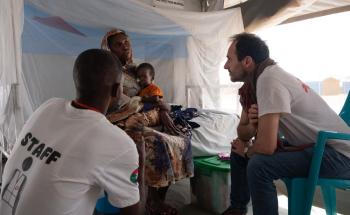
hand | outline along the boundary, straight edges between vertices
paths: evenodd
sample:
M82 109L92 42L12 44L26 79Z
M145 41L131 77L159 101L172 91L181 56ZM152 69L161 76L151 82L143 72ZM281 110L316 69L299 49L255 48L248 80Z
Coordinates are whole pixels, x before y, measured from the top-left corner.
M258 126L258 106L257 104L253 104L248 110L248 114L249 124L250 124L255 128L259 127Z
M231 142L231 151L243 157L245 157L244 153L246 146L246 142L244 142L239 139L236 139Z
M171 108L170 107L166 102L161 99L162 100L158 100L157 105L158 103L158 108L162 111L170 112Z
M246 153L245 152L246 157L250 158L255 154L254 147L249 147Z
M136 113L129 117L125 122L125 126L127 130L135 130L142 131L144 127L145 124L144 117L139 117L143 115Z
M162 124L165 131L171 135L180 135L181 133L181 131L177 128L173 122L173 121L169 115L168 112L164 111L160 111L159 113L160 121Z

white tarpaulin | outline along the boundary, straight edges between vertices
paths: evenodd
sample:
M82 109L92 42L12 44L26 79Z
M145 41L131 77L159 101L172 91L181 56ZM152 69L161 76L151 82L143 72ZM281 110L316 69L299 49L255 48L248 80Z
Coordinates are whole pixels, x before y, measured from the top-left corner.
M0 27L1 31L0 38L0 83L2 87L11 84L16 84L18 79L17 77L21 72L21 44L20 37L22 33L23 19L23 0L15 0L11 1L0 1Z
M191 120L201 125L201 127L193 130L192 141L191 140L193 152L192 150L193 156L201 156L216 155L223 152L230 153L231 149L231 143L233 139L237 138L237 127L240 120L238 116L219 111L209 110L199 110L199 116Z
M0 149L6 147L5 151L9 151L8 144L6 143L12 143L15 141L16 135L23 123L23 120L20 103L19 91L24 89L20 86L21 82L22 69L21 60L22 51L21 44L21 37L23 26L23 0L15 0L11 1L0 1L0 77Z
M19 35L12 35L4 34L5 38L14 38L18 42L21 28L21 12L24 7L24 22L22 38L22 46L2 48L1 56L8 55L14 50L20 54L23 48L23 74L19 71L2 69L2 74L7 73L6 77L16 77L15 74L19 73L19 77L23 77L22 89L16 97L22 96L18 110L25 118L43 102L52 97L73 98L75 93L72 78L72 70L75 57L81 52L89 48L99 48L101 39L106 31L112 28L123 28L130 36L137 64L146 61L152 63L156 70L156 83L164 90L166 101L186 106L189 104L194 107L216 108L220 100L218 91L219 79L218 72L222 62L225 58L230 36L243 31L243 25L240 9L233 9L217 12L201 13L155 8L136 0L97 0L62 0L58 1L50 0L26 0L24 5L19 1L0 1L7 6L7 11L12 11L12 15L0 13L6 22L14 22L18 27L19 31L7 26L0 28ZM4 87L11 83L17 83L16 79L6 79ZM21 62L21 58L14 58L17 66ZM20 5L11 7L16 2ZM10 135L7 140L16 136ZM8 59L3 59L7 62L12 62ZM1 63L2 68L6 64Z
M137 62L147 61L155 65L156 71L156 82L165 92L166 99L171 102L186 105L190 102L192 106L208 106L214 109L218 99L218 93L210 90L210 86L217 86L219 82L218 70L221 62L225 57L228 41L228 37L244 30L239 9L204 14L200 13L160 9L154 8L136 1L99 2L91 1L74 1L74 3L62 1L51 3L35 0L31 0L31 4L27 4L25 8L25 22L23 38L24 58L34 54L36 55L29 60L25 60L24 68L42 68L36 71L25 69L26 76L31 76L35 73L49 77L54 73L71 74L71 68L67 72L61 68L44 68L40 59L40 55L60 55L53 57L67 67L72 64L72 59L65 64L57 58L69 56L73 58L84 49L91 48L97 48L104 33L109 29L113 27L121 28L127 31L131 38L135 55ZM70 97L74 95L74 90L69 94L59 94L53 95L49 92L38 90L35 86L40 85L42 90L48 86L55 86L56 80L52 79L40 84L40 78L30 77L38 83L33 83L30 95L38 95L45 100L53 96ZM31 98L33 107L36 107L44 101ZM210 98L205 101L192 102L197 100L190 96ZM194 95L189 93L192 89L196 90ZM62 89L53 89L59 93ZM83 5L89 10L82 10ZM28 65L27 63L38 64L42 65ZM48 62L43 62L49 66Z

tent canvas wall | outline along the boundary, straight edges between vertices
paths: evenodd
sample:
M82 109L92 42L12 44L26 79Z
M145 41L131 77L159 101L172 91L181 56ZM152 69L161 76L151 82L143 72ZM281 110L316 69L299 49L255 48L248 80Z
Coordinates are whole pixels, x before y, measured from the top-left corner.
M8 147L5 151L9 152L25 120L42 102L51 97L63 97L69 99L74 97L74 90L71 75L72 64L76 55L83 50L89 48L98 48L100 40L104 32L113 27L122 28L130 34L137 62L148 61L155 65L157 72L157 83L164 89L166 97L169 102L197 107L216 108L220 99L218 95L218 68L225 57L229 36L244 30L255 30L270 25L274 25L293 17L307 13L308 9L317 8L317 10L337 8L343 8L350 4L348 0L331 1L327 0L250 0L243 3L237 8L221 11L208 12L204 13L154 8L151 0L106 0L100 1L86 0L62 1L44 0L6 0L0 2L0 75L1 79L0 84L1 101L0 106L0 130L2 138L1 145ZM198 0L201 5L213 3L219 4L225 0ZM197 10L195 0L191 0L186 3ZM320 9L319 5L326 5Z
M124 1L97 1L90 0L54 1L29 0L25 1L2 2L11 13L3 15L2 20L11 27L1 27L12 32L17 32L17 37L12 35L5 35L2 41L1 54L3 64L10 68L1 69L4 78L2 86L10 88L8 93L3 96L4 101L2 107L2 135L7 147L5 151L9 152L24 121L39 105L49 98L53 97L74 98L74 88L72 78L72 68L75 57L82 51L89 48L99 48L101 39L106 31L115 27L124 29L131 37L136 62L148 61L156 67L156 82L164 90L167 101L178 104L186 105L190 99L193 107L204 107L203 99L196 100L192 98L206 98L208 106L215 107L218 97L214 87L219 84L217 72L221 62L225 57L230 35L243 31L242 17L239 8L219 12L205 13L159 9L136 0ZM18 55L17 59L7 56L6 50L14 51Z
M217 92L218 68L226 53L228 42L228 37L243 30L252 31L286 21L286 22L350 10L350 0L248 0L235 9L205 13L153 8L151 0L102 0L98 1L88 0L1 0L0 5L0 152L9 153L23 124L28 117L42 102L51 97L63 97L69 99L74 98L74 90L71 75L72 65L77 54L87 48L98 48L100 40L104 32L113 27L125 29L131 37L137 62L148 61L155 65L157 70L157 82L165 91L166 97L169 102L198 107L216 107L219 98ZM206 5L216 5L212 11L223 8L219 5L225 0L198 0L202 8ZM195 0L191 0L192 5L188 7L198 11Z

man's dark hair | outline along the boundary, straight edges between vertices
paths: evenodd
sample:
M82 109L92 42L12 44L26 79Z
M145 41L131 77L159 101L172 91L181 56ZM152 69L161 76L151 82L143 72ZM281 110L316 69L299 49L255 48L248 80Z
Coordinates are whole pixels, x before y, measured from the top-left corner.
M236 54L239 61L243 60L244 57L248 56L252 57L252 58L256 64L258 64L270 57L269 56L269 49L265 42L260 38L254 34L246 33L235 34L231 39L235 42L236 42Z
M147 63L141 63L136 69L137 74L140 69L148 69L152 78L153 81L155 77L155 70L154 68L151 64Z
M81 53L77 58L74 65L73 73L73 77L77 92L78 96L88 98L104 95L111 92L106 92L106 90L121 79L122 73L122 68L121 64L117 58L112 54L108 51L100 49L90 49Z

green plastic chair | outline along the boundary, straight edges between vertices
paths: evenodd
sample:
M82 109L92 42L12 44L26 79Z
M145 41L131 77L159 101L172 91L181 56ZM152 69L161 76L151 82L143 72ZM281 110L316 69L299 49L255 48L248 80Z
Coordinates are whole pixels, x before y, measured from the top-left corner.
M344 189L350 189L350 180L319 178L319 173L322 159L326 142L331 139L350 140L350 133L341 133L329 131L319 131L317 141L314 147L314 154L311 163L308 178L284 178L283 181L285 182L288 192L288 215L310 215L315 191L317 185L321 187L324 203L327 215L336 215L336 193L335 188ZM350 93L349 91L347 98L339 115L350 127Z

